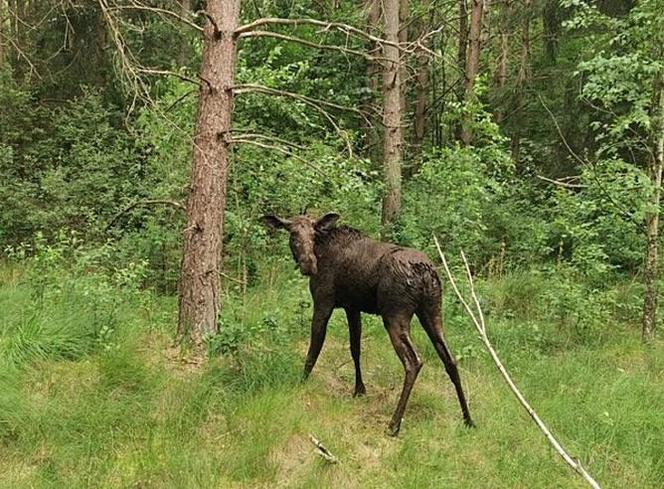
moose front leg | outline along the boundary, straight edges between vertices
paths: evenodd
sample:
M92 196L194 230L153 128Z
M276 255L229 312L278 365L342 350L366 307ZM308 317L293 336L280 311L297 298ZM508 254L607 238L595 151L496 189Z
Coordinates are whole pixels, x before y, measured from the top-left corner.
M310 343L304 367L303 380L307 379L315 365L321 351L325 338L328 322L332 312L332 307L314 304L314 312L312 322Z

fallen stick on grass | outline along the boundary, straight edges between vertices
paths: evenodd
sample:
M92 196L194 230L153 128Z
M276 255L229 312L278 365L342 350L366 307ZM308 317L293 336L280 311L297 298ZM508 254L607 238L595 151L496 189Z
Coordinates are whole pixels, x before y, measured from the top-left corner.
M309 439L314 445L317 449L316 453L328 462L332 464L338 463L338 459L315 437L311 434L309 434Z
M470 291L476 308L477 316L460 293L438 241L435 235L432 236L448 277L455 293L468 313L478 332L482 341L489 352L496 366L513 393L532 419L564 461L584 479L594 489L601 489L599 485L580 463L578 459L572 458L552 434L541 419L530 405L514 383L498 356L487 336L484 318L475 290L471 272L465 254L461 250L461 256L463 260L469 283Z

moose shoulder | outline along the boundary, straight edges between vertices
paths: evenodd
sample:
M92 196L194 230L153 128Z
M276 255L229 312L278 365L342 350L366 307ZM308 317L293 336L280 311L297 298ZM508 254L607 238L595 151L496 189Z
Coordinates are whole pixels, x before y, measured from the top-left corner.
M334 308L344 308L349 324L351 354L354 362L356 378L354 395L365 394L360 365L361 312L376 314L381 316L394 348L406 370L403 389L389 427L390 434L394 435L398 433L409 396L423 363L410 340L410 325L413 314L417 316L436 349L455 388L466 424L472 424L455 361L444 339L441 320L441 283L431 261L426 255L416 250L374 240L349 226L335 226L340 215L328 214L317 220L305 215L284 219L273 216L263 216L263 223L275 229L286 229L290 235L290 248L301 273L309 277L314 309L310 343L304 367L304 378L308 376L316 363L324 342L328 321Z

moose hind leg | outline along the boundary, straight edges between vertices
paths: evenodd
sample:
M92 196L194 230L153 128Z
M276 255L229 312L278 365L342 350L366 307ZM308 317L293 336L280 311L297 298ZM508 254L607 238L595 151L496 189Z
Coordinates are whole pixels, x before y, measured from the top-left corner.
M360 358L361 342L361 317L360 312L356 310L346 309L346 313L348 322L350 339L350 349L355 369L355 380L354 397L364 395L366 391L362 378Z
M423 363L414 348L409 335L410 321L410 317L384 318L384 322L387 329L391 342L404 367L405 375L402 391L392 418L388 428L388 433L392 436L396 436L399 432L402 420L411 391L416 380Z
M461 382L460 377L455 360L444 338L440 317L438 313L428 313L418 311L417 315L422 325L433 344L436 351L443 363L446 371L452 382L455 388L464 419L465 424L470 427L474 426L469 410Z

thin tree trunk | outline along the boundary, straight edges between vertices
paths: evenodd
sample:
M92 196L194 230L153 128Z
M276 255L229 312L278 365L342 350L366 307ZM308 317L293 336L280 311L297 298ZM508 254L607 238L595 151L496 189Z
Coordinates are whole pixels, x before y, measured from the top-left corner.
M399 41L403 46L408 42L409 38L408 20L409 16L409 0L399 0ZM405 62L402 62L399 68L400 85L400 109L402 118L402 122L406 120L407 114L407 91L406 81L408 77L407 67ZM406 143L404 131L402 131L401 135L403 139L402 144L405 149Z
M5 28L5 18L9 18L8 17L5 11L5 0L0 0L0 66L3 64L7 50L5 46L5 35L7 35Z
M185 32L180 47L178 54L178 66L185 66L190 58L190 48L188 38L188 32ZM180 0L180 15L184 18L188 18L190 14L191 10L191 0Z
M496 74L496 85L500 101L504 101L504 90L507 82L509 57L509 20L512 14L511 1L505 1L499 25L499 37L500 43L498 60ZM501 123L504 117L504 104L499 102L499 107L496 112L496 122Z
M184 232L184 247L179 288L179 314L178 335L181 340L190 341L196 353L202 353L205 337L218 331L217 319L220 306L220 273L226 189L230 154L230 136L233 108L233 88L235 75L236 45L234 34L239 18L240 0L209 0L206 9L207 15L210 19L204 29L204 45L200 78L202 82L194 141L191 184L187 207L187 223Z
M468 34L468 16L466 0L459 0L459 32L458 45L457 60L459 71L465 78L467 56ZM465 84L460 83L459 88L458 97L461 102L464 98L464 90Z
M650 201L650 208L645 218L646 230L646 243L644 273L645 290L642 329L642 337L644 342L652 341L655 336L657 320L657 304L658 254L658 242L659 238L658 229L660 198L662 179L662 171L664 164L664 71L660 71L656 82L655 101L653 105L655 122L654 127L655 153L649 164L649 174L654 189Z
M417 58L417 69L415 89L415 105L414 124L413 147L415 155L419 154L424 141L426 130L426 116L428 100L429 70L429 54L419 50ZM423 16L417 24L417 35L420 36L426 33L429 24ZM428 10L430 7L430 0L422 0L421 6Z
M370 114L379 102L377 95L379 88L379 82L378 75L381 69L379 63L372 59L367 60L366 72L368 93L363 104L365 113ZM362 124L362 128L364 136L364 146L367 156L372 160L377 159L376 154L379 153L378 147L378 138L375 130L369 122L372 119L368 117L369 121L363 119ZM370 31L379 27L381 10L379 0L365 0L365 5L367 17L368 30ZM368 46L369 54L374 55L379 55L380 48L375 42L370 41Z
M479 70L479 60L481 45L481 39L480 37L484 4L484 0L472 0L472 5L469 36L469 47L466 65L464 94L464 100L466 104L474 102L474 90L475 80ZM472 141L471 114L465 114L462 122L461 139L465 145L469 145Z
M517 164L520 160L520 132L519 128L522 123L522 116L523 112L522 108L525 89L529 79L530 27L530 14L531 0L524 0L524 18L522 26L521 39L521 50L519 68L514 99L514 118L516 122L514 125L515 128L512 134L511 139L512 160Z
M384 133L384 178L385 184L382 208L382 221L384 234L390 234L393 225L400 213L401 201L402 124L401 103L400 56L399 49L391 44L383 44L383 56L386 60L383 75L383 93L384 113L383 117ZM399 0L383 0L384 34L385 40L392 43L398 43L399 21Z

